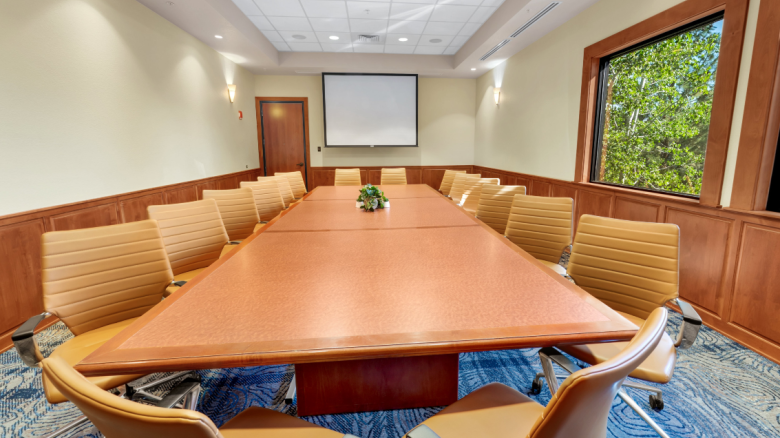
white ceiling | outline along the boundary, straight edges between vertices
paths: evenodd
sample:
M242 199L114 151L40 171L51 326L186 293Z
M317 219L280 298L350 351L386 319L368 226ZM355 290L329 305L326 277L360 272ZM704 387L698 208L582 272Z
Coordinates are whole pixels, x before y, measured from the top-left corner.
M137 0L220 53L255 74L311 75L323 72L416 73L424 77L452 77L475 78L494 68L516 53L563 24L599 0L281 0ZM516 37L510 37L554 1L560 4ZM380 35L379 43L361 43L355 40L362 33ZM504 40L510 41L486 60L481 59L486 53ZM339 40L331 40L330 36L338 36ZM405 43L398 38L408 38Z
M381 0L359 1L309 0L232 0L279 51L310 52L341 52L446 55L454 55L462 46L500 6L505 0ZM360 42L359 37L362 33L379 36L378 42Z

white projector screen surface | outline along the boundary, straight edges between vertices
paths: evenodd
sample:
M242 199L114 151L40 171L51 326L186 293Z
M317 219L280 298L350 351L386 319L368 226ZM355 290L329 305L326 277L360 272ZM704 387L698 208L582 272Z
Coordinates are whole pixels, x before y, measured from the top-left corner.
M329 74L323 73L325 132L325 147L341 147L400 146L413 147L417 146L417 75Z

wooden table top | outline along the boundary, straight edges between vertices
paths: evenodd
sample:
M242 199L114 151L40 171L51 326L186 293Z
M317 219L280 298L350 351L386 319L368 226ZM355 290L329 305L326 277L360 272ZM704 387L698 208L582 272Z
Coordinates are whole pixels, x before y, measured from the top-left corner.
M443 198L441 194L429 186L420 184L422 185L377 185L390 201L392 206L392 201L396 199L417 198ZM349 200L356 201L359 194L360 186L320 186L310 193L305 200L312 201L335 200Z
M428 201L442 212L442 223L454 223L450 211L468 220L464 226L395 227L419 219L421 225L430 223L426 215L415 216L392 202L388 217L378 222L384 226L370 230L360 218L374 214L362 212L354 217L354 202L328 201L298 203L275 220L128 327L124 331L80 362L75 368L86 375L107 375L179 370L409 356L630 339L638 329L614 311L536 261L532 257L442 197ZM355 225L355 229L317 231L320 224ZM424 208L416 199L400 199L411 207ZM340 207L351 213L337 213ZM338 219L321 216L325 212Z

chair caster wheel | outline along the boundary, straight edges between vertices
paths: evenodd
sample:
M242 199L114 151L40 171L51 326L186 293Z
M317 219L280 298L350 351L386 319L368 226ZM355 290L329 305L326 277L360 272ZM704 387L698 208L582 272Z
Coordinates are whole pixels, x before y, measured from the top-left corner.
M649 403L651 408L657 411L660 411L664 409L664 403L661 397L656 396L654 395L650 395L649 398Z
M536 380L535 379L532 383L532 388L531 386L530 394L535 395L537 395L541 393L541 389L542 385L540 381Z

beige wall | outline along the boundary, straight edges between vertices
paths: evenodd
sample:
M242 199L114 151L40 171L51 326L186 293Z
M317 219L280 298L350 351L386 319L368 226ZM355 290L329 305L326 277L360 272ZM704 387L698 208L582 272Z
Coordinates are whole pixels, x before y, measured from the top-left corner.
M254 112L254 76L139 3L131 0L45 0L25 1L9 0L0 2L0 188L0 215L73 202L259 167ZM228 100L226 86L235 82L238 93L234 104ZM238 121L237 110L244 111L244 120Z
M475 101L476 79L419 78L418 95L419 148L324 148L319 153L316 148L324 146L322 87L322 76L271 76L262 75L256 77L255 88L256 97L309 97L309 118L311 157L311 166L385 166L460 165L473 164L474 156Z
M582 72L583 54L586 47L677 4L680 0L602 0L582 13L479 78L477 82L477 103L475 149L475 164L490 167L570 181L574 179ZM759 0L752 0L750 9L726 172L722 202L727 206L730 195L754 36ZM493 93L494 87L501 87L500 106L495 105Z

